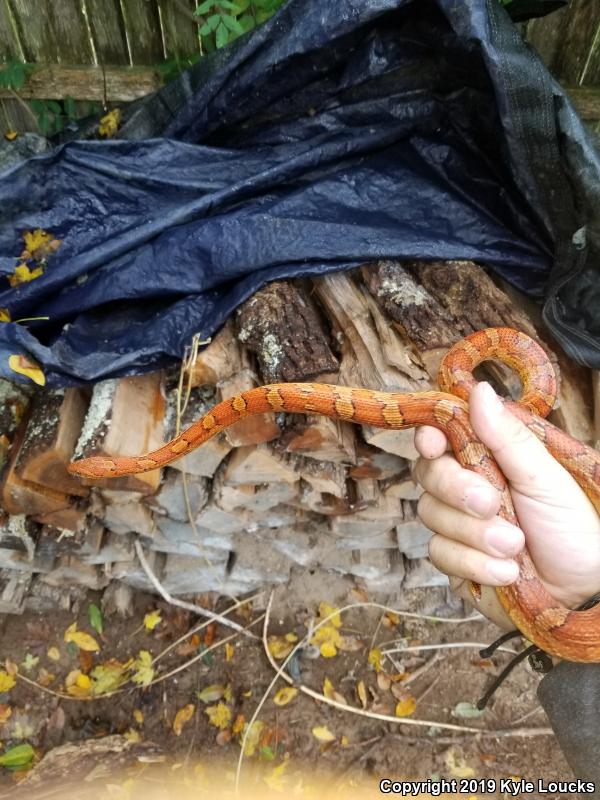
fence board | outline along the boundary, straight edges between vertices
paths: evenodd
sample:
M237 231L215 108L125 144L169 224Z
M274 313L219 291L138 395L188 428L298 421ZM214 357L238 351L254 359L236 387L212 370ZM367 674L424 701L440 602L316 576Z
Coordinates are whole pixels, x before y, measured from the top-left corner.
M129 52L126 38L124 21L119 0L83 0L92 33L99 65L125 65L130 64Z
M554 71L563 41L564 29L568 23L570 11L573 6L570 5L547 16L529 21L526 27L526 38L533 46L549 69Z
M123 12L131 57L133 64L151 64L160 62L165 58L164 53L158 8L154 0L123 0L121 7Z
M184 58L188 56L197 55L200 51L198 32L199 25L186 14L185 10L192 14L196 7L195 0L158 0L163 32L163 36L167 58Z
M37 0L34 8L29 0L8 0L14 16L26 61L31 62L41 61L46 62L57 62L59 44L52 28L48 21L49 15L49 10L52 0Z
M0 0L0 63L9 61L13 59L20 59L21 55L20 47L11 22L10 11L7 5L7 0Z
M106 88L106 99L123 102L132 101L157 90L162 84L160 77L152 67L102 67L93 65L80 67L72 67L60 65L39 65L19 93L22 99L61 99L67 97L77 100L86 100L103 101ZM11 96L8 90L0 87L0 98Z
M600 3L596 0L578 0L569 7L570 14L567 25L562 34L561 48L558 54L555 69L560 79L567 83L579 85L583 82L591 83L592 79L586 66L591 51L597 38L597 32L600 27Z
M94 61L92 48L87 27L80 0L52 0L49 4L49 17L48 21L52 27L57 42L58 62L68 64L90 64Z

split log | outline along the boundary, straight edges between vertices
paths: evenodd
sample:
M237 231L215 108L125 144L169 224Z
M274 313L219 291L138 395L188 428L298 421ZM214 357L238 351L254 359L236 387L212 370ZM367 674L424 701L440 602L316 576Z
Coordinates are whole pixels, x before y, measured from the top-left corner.
M356 464L356 440L355 427L350 423L314 415L294 415L286 416L284 431L280 439L280 445L287 452L304 456L321 461L348 464Z
M229 319L206 347L198 353L196 359L187 371L185 377L185 383L189 383L190 387L207 386L213 387L220 381L232 376L241 368L240 351L234 329L233 321Z
M332 350L316 307L306 291L289 281L274 281L257 292L236 311L236 326L239 341L243 342L257 358L259 372L264 383L308 381L319 376L321 380L327 380L326 375L338 373L339 364Z
M16 462L17 474L24 480L48 487L66 494L86 496L90 491L78 480L67 472L66 466L71 459L82 427L88 405L87 398L82 390L75 388L59 390L37 394L33 400L26 434Z
M281 431L274 413L265 413L249 416L240 420L229 427L224 432L227 440L232 447L240 447L268 442L279 437ZM255 372L247 366L239 370L236 374L218 382L217 386L219 399L226 400L258 386L259 382Z
M7 460L12 443L30 403L33 391L28 388L0 378L0 469L2 469Z
M88 457L92 455L113 456L130 456L139 455L160 447L163 443L163 434L165 410L165 401L162 385L163 380L162 373L157 372L137 377L107 380L95 385L91 401L75 452L74 458ZM131 475L114 478L80 479L84 485L93 485L115 490L139 491L143 494L152 494L158 488L160 481L160 468L138 475Z
M239 447L232 454L223 472L223 481L225 485L231 486L274 482L295 483L298 478L291 457L284 454L280 455L265 443L256 447Z

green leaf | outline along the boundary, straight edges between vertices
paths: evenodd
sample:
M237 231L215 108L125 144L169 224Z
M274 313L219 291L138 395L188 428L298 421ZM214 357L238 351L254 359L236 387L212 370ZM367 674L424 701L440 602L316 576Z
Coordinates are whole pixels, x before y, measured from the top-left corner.
M25 767L33 760L35 753L32 746L26 743L12 747L5 751L0 757L0 765L8 769L17 769Z
M261 756L266 760L270 761L275 759L275 755L271 747L267 745L262 747L260 751Z
M97 605L91 602L88 607L88 613L90 624L95 631L99 634L103 634L103 619L101 611Z
M221 14L214 14L207 18L207 23L211 31L215 31L219 25L221 21Z
M232 32L240 35L244 33L244 30L238 20L231 16L223 16L222 19L223 24Z
M63 109L61 105L57 101L53 100L48 100L47 103L48 107L53 113L58 115L62 115Z
M21 665L28 673L32 669L37 665L39 661L39 657L34 657L31 653L27 653Z
M64 112L71 121L77 119L78 116L76 103L74 99L70 97L66 97L63 101Z
M203 15L209 12L215 5L214 0L205 0L205 2L201 3L197 8L194 13L197 15Z
M215 38L217 49L221 48L227 44L229 40L229 34L228 30L225 25L220 23L216 30L216 40Z
M452 716L465 719L472 719L480 717L484 714L484 711L479 709L471 703L466 701L464 701L456 704L452 712Z
M218 4L221 9L225 9L227 10L234 11L238 14L238 9L235 3L231 2L231 0L218 0Z
M251 30L256 26L256 22L253 16L249 14L243 14L238 20L244 32L247 32Z

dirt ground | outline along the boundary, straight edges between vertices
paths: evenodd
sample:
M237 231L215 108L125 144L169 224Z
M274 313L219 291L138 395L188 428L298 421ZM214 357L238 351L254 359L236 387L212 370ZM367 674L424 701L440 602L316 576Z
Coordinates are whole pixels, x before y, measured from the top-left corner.
M261 641L266 594L228 616L258 633L254 640L219 625L197 630L199 618L138 592L131 617L104 616L101 636L90 625L89 603L100 605L100 595L91 592L75 613L29 614L2 618L1 653L8 675L18 667L15 686L0 695L2 749L29 742L36 751L34 770L3 770L0 796L65 796L65 773L75 782L77 797L106 797L112 800L181 796L229 796L233 791L243 732L275 675ZM549 781L573 777L552 735L533 735L549 724L535 697L539 676L520 664L493 697L484 714L474 718L473 706L488 684L512 656L504 652L482 661L476 648L397 652L378 661L378 651L448 642L491 642L499 631L488 622L446 623L384 615L376 608L358 608L342 613L340 628L325 625L322 641L299 652L287 666L298 682L321 694L328 678L329 696L371 713L396 717L398 723L352 714L300 693L281 706L272 700L286 683L279 679L265 701L249 736L239 778L242 796L259 795L323 796L379 795L378 779L463 781L464 792L447 795L475 798L509 796L499 791L500 780L512 777ZM299 570L290 584L275 591L268 633L279 637L273 646L291 649L284 637L303 639L311 622L318 621L321 601L336 607L369 599L349 579ZM118 694L103 698L63 697L68 674L93 675L97 665L123 664L147 650L154 658L181 637L181 642L154 665L153 684L146 688L127 683ZM399 609L464 617L463 608L449 606L444 589L417 590L389 600ZM29 782L41 768L38 760L55 747L77 741L68 766L55 781L43 774L35 793ZM87 758L85 744L118 734L126 754ZM95 637L101 650L87 653L63 638L71 624ZM144 627L144 615L158 608L161 619L152 631ZM344 636L334 655L322 656L329 637ZM443 723L476 728L480 733L446 730ZM89 680L79 677L79 694L87 694ZM222 613L233 601L221 597L217 607ZM410 720L430 720L428 727L404 724Z

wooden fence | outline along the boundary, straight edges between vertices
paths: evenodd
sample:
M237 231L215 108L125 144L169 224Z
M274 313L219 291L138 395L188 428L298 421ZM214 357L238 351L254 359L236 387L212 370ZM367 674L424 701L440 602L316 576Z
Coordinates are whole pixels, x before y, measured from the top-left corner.
M17 99L10 90L0 89L0 100L5 113L16 130L32 129L33 121L23 102L24 98L91 100L128 101L152 91L162 83L156 66L175 58L183 60L200 53L199 22L194 13L198 0L0 0L0 66L14 59L38 65ZM545 18L529 22L524 28L525 34L555 75L569 90L582 116L600 133L600 0L571 0L568 7ZM0 132L5 123L0 113Z

